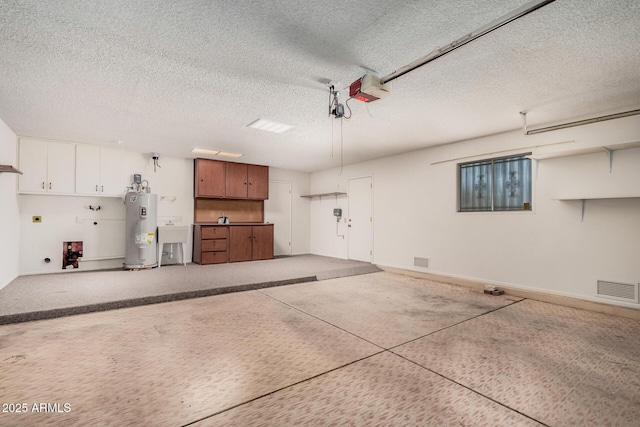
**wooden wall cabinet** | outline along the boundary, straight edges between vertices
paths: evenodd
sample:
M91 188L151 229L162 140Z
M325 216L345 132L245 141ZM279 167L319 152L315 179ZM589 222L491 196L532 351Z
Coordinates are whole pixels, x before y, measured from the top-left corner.
M195 159L195 183L194 187L195 191L195 197L204 197L225 198L225 162L216 161L204 159Z
M251 199L261 199L265 200L269 198L269 171L267 166L255 165L248 165L248 180L247 197Z
M261 200L268 200L268 167L264 166L230 162L224 162L206 159L195 159L195 198L202 198L256 199Z
M194 159L194 241L193 262L200 264L210 264L272 259L274 255L274 224L261 224L264 220L264 200L268 199L269 187L269 170L267 166L203 159ZM232 221L229 225L215 224L219 217L225 215Z
M248 185L247 178L247 165L239 163L227 163L226 166L227 174L225 184L225 196L231 198L247 198L247 189Z

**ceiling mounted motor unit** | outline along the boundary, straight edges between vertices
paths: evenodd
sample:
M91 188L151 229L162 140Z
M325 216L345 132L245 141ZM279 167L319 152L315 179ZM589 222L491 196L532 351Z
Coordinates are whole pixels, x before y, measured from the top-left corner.
M379 77L368 74L357 80L350 85L350 97L365 102L371 102L389 96L391 92L391 83L382 84Z

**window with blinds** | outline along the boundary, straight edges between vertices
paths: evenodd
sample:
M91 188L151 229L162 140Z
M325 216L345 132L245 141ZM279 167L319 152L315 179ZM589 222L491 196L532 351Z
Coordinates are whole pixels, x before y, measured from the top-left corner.
M512 211L531 210L532 191L531 160L524 154L520 155L477 161L459 164L459 212L487 211Z

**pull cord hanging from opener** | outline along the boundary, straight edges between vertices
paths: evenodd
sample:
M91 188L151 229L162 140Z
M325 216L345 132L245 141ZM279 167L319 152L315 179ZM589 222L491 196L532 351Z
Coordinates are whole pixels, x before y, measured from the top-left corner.
M344 166L343 145L343 119L349 120L352 115L352 111L347 102L352 99L351 97L346 100L345 104L349 112L349 116L345 115L344 105L339 102L339 92L335 91L335 87L332 85L329 86L329 116L333 116L340 119L340 175L342 175ZM332 158L333 156L333 121L332 123Z

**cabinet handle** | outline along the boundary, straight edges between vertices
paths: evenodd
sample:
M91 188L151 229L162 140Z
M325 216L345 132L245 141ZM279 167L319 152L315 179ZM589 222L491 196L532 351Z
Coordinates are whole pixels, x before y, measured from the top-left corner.
M97 184L95 190L97 193L98 189L98 185Z
M52 184L53 183L49 182L49 189L52 189Z
M42 189L45 189L45 182L42 182Z
M104 187L102 184L101 188L101 192L104 192Z

